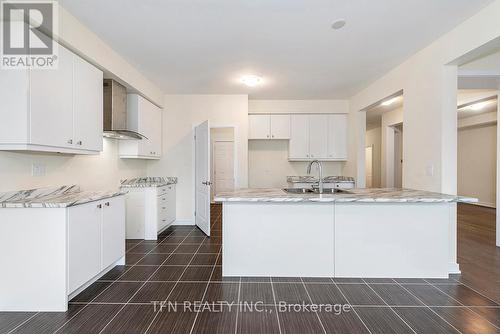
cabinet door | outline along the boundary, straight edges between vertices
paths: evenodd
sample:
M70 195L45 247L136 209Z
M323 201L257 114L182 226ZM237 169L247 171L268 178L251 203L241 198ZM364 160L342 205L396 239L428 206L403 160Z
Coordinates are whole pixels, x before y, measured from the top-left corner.
M138 131L147 137L147 139L143 139L139 141L138 150L139 150L138 155L148 157L153 156L153 147L152 142L154 139L154 127L153 123L154 113L153 105L148 101L140 96L138 96Z
M101 71L78 56L74 55L74 101L73 105L74 115L74 143L76 148L94 151L102 151L103 147L103 73Z
M271 136L270 131L271 122L270 121L270 115L249 115L249 139L270 139Z
M72 292L91 279L101 271L101 228L102 210L96 202L72 207L68 209L68 293Z
M347 160L347 114L339 114L337 115L329 115L328 126L328 159Z
M125 200L123 196L105 200L103 205L102 232L101 242L102 248L102 253L101 260L102 258L101 270L106 268L118 260L125 255Z
M290 139L290 115L271 115L270 117L271 131L271 139Z
M168 222L171 223L176 220L176 189L175 185L169 185L168 188L168 194L167 207L168 211L167 218Z
M326 159L328 156L327 140L328 130L328 115L309 115L309 139L310 159Z
M154 114L152 126L153 128L153 135L151 147L153 152L153 156L158 157L162 156L161 155L162 147L162 109L155 106L154 107Z
M298 159L309 159L309 119L308 115L291 115L291 120L289 150L289 160Z
M73 134L73 55L70 51L59 45L58 65L58 69L32 69L30 72L30 102L31 106L30 115L30 143L34 144L58 147L73 148L74 141Z

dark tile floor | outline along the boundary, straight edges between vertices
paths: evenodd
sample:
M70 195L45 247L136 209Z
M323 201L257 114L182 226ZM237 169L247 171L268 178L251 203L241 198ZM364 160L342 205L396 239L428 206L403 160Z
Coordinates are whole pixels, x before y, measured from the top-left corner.
M212 238L206 238L201 231L192 227L176 226L162 233L158 241L127 240L126 265L116 267L72 300L67 313L0 313L0 333L236 333L470 333L500 333L500 307L494 298L461 281L460 276L439 280L423 279L297 278L283 278L221 277L221 206L212 206ZM315 312L305 306L312 304L336 305L334 310L325 308ZM152 301L165 302L160 313L159 304L153 305ZM346 305L342 313L336 308ZM294 307L285 307L283 302ZM252 302L255 307L251 313Z

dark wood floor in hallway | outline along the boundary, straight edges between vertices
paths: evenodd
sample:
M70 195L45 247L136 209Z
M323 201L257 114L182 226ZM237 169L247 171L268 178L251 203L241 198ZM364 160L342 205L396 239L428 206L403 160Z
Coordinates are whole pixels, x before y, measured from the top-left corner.
M468 205L458 205L458 253L462 274L443 279L350 278L346 279L330 278L222 277L222 229L221 206L213 204L211 215L212 236L208 238L194 226L174 226L162 233L157 241L127 240L126 266L118 266L73 299L67 313L21 312L0 312L0 333L232 333L385 333L500 333L499 276L500 251L494 244L494 210ZM304 305L335 305L330 309L324 308L315 312ZM154 307L152 301L166 302L164 308ZM339 310L338 305L348 307Z

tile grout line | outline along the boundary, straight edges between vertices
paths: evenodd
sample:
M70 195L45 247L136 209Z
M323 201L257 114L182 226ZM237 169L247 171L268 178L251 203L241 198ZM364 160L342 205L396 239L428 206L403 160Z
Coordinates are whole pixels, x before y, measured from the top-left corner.
M440 289L432 283L425 281L428 282L428 283L439 291L451 298L457 302L461 305L468 309L475 314L476 314L481 318L485 320L492 325L498 329L500 329L500 327L499 327L484 317L480 314L473 310L467 305L464 304L453 297L446 292ZM495 302L484 296L482 296L493 302ZM466 286L467 285L463 285L465 286L468 288L470 288ZM473 289L470 290L474 291ZM462 284L459 282L458 282L458 283Z
M313 303L313 301L306 287L302 278L301 276L300 278L302 285L304 288L312 305ZM318 320L322 328L324 333L327 334L327 332L322 322L318 313L319 312L315 312Z
M201 242L196 252L194 253L193 254L190 260L178 278L178 279L172 288L164 301L165 302L166 302L180 281L180 280L189 266L190 262L191 263L200 247L201 247L202 243ZM159 313L161 313L162 312L157 312L151 321L149 325L144 332L145 333L147 333L156 319ZM194 231L197 229L195 228L193 228L188 234L186 237Z
M276 315L276 319L278 323L278 325L279 333L282 334L281 326L279 317L277 304L276 301L276 297L274 289L274 284L271 276L270 279L270 280L273 297L274 302L274 306Z
M36 312L31 316L29 317L19 324L9 331L6 333L9 334L15 332L15 330L16 330L25 324L30 320L36 316L36 315L40 313L41 312Z
M215 270L215 267L217 262L220 255L220 250L219 253L214 264L209 278L203 294L201 298L201 303L203 303L204 299L209 287L211 279ZM193 332L198 316L200 312L197 312L194 320L190 330L190 334Z
M239 312L240 306L239 308L240 303L241 287L241 277L239 277L238 290L238 294L237 301L238 305L237 308L236 321L235 330L235 334L237 334L238 324Z
M374 289L362 278L362 280L365 284L367 286L386 304L390 309L407 327L411 329L413 333L417 334L417 332L393 309Z
M148 276L148 277L139 288L127 301L122 307L111 319L101 330L99 333L102 333L108 326L121 312L148 282L150 278L154 276L159 269L161 268L162 264L166 262L174 253L180 246L184 240L186 240L193 230L186 235L186 236L181 243L179 243L177 247L167 256L153 273ZM151 252L155 249L160 245L161 245L163 241L159 242L157 246L152 249ZM156 253L149 253L146 255L153 254L158 254Z
M370 334L372 333L371 331L358 313L355 308L349 301L348 299L343 292L338 286L334 279L332 278L330 278L343 297L344 297L348 304L351 305L352 308L355 314L359 319L368 331Z
M462 332L458 330L458 329L445 319L436 312L429 306L425 303L419 298L409 290L402 285L398 283L403 289L409 293L420 302L424 305L425 305L427 309L428 309L453 328L459 333L463 333Z

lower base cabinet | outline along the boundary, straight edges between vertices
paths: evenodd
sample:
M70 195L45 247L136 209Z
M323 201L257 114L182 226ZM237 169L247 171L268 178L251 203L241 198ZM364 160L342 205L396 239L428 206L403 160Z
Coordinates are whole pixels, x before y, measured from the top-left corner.
M119 197L68 208L68 287L69 293L73 292L125 255L125 202L123 196Z
M157 240L158 233L170 226L176 220L176 188L174 184L157 187L122 188L123 191L127 191L126 197L127 201L127 206L126 239L132 239Z
M116 265L125 263L125 195L115 197L70 207L18 208L0 208L0 253L6 256L0 256L0 311L39 312L65 312L68 308L68 301Z

